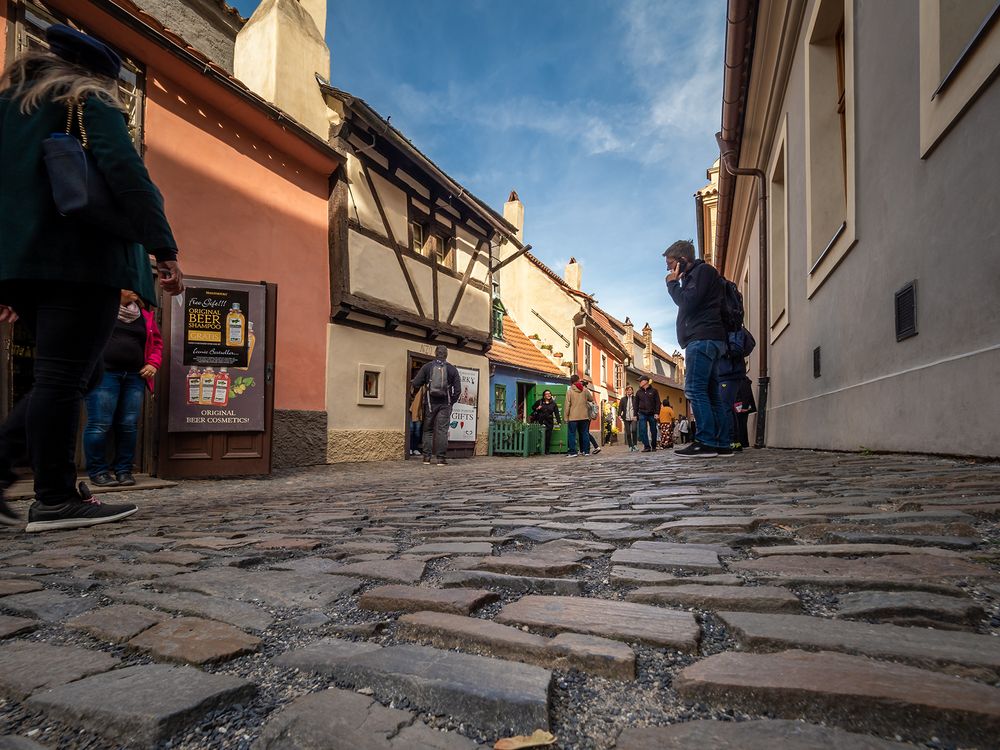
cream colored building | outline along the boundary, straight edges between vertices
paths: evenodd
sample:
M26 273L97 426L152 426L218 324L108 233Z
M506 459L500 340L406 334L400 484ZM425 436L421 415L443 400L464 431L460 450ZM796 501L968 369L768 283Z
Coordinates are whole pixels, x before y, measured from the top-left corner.
M697 235L696 246L701 257L708 263L715 265L715 249L719 193L718 186L721 161L717 159L706 172L706 177L710 182L695 193Z
M765 432L768 446L907 451L996 457L1000 452L994 397L1000 369L1000 169L1000 81L1000 11L995 0L760 0L730 0L721 144L716 264L747 292L748 319L758 342L750 374L767 388ZM751 171L735 177L726 166L732 167ZM761 187L767 192L767 206L760 206Z

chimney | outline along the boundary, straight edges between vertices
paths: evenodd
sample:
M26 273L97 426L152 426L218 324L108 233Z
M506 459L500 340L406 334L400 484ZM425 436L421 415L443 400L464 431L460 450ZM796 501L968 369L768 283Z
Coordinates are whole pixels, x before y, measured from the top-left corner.
M624 346L628 360L631 362L634 358L634 345L635 339L634 326L629 317L626 317L623 325L625 330L623 338Z
M582 271L580 264L576 261L575 257L571 257L565 269L564 278L565 282L572 288L578 291L581 291Z
M234 75L254 92L286 112L325 141L329 135L329 117L327 107L315 77L318 73L325 81L330 79L330 52L323 37L326 15L326 0L263 0L236 38L234 58Z
M642 335L645 346L643 356L643 366L646 371L654 372L653 363L653 342L652 329L647 322L642 330Z
M523 242L524 210L524 205L520 200L515 190L512 190L504 206L503 213L504 219L509 222L517 228L516 236L519 242Z

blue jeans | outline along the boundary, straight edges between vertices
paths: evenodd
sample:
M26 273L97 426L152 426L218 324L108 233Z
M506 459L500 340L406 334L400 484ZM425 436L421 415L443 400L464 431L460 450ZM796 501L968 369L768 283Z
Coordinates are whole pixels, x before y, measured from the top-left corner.
M697 428L695 440L703 445L714 448L729 447L728 435L729 421L721 398L718 371L719 361L726 351L725 341L703 340L689 342L685 350L685 393L693 410Z
M568 421L568 454L577 454L578 450L577 444L579 441L579 452L585 455L589 454L590 443L589 428L589 419Z
M422 444L422 421L418 420L415 421L411 420L409 434L409 451L420 451Z
M657 420L657 416L649 414L638 414L638 430L639 436L645 448L655 450L657 446L658 433Z
M87 422L83 434L83 445L88 474L92 477L107 471L115 473L132 472L136 448L138 420L141 412L147 383L138 373L118 371L105 371L101 383L86 396ZM116 451L113 462L110 466L107 459L108 436L114 433Z

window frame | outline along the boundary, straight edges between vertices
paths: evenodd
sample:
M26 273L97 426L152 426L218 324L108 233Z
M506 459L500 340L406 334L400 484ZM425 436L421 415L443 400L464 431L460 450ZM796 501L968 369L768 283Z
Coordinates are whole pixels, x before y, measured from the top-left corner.
M591 376L592 366L592 344L588 341L583 341L583 370L584 376Z
M805 142L807 297L811 299L857 243L856 211L855 128L855 47L854 0L818 0L814 6L805 37ZM821 92L812 84L816 71L829 62L832 47L837 90L835 94L840 108L840 75L843 81L843 112L841 116L841 148L843 164L843 182L844 212L843 221L831 237L819 237L814 222L814 209L825 201L825 196L819 196L818 184L826 171L813 165L816 148L813 143L817 125L813 111L828 101L829 91L825 86ZM827 18L838 10L842 11L842 16L832 30ZM843 26L843 51L838 55L838 31Z
M787 145L788 117L785 113L767 172L769 200L767 221L769 242L768 263L768 317L770 342L774 342L789 325L789 288L790 284L789 269L789 210ZM778 276L775 261L780 258L782 267L780 275L782 284L780 304L776 294L775 283ZM780 173L780 182L775 182Z
M385 380L385 366L362 363L358 363L357 368L358 375L357 380L357 404L363 406L384 406L387 387ZM373 397L366 395L366 386L368 374L375 374L376 390L376 395Z
M606 353L601 352L600 357L600 385L605 386L608 381L607 377L608 371L608 358Z
M920 157L927 158L935 148L994 79L1000 67L1000 1L994 8L948 71L942 71L940 42L941 36L941 0L921 0L919 11Z

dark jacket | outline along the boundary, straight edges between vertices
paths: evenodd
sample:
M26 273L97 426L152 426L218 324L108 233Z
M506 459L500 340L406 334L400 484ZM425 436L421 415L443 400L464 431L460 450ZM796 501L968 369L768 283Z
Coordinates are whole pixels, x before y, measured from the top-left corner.
M636 409L638 414L651 415L658 415L661 404L661 399L655 387L651 386L647 389L639 388L635 391Z
M719 275L715 268L700 259L696 259L690 269L683 274L680 281L676 280L667 282L668 292L679 308L676 323L677 339L680 346L685 348L691 341L704 340L726 341L727 334L721 318L722 290Z
M458 399L461 394L461 377L456 367L443 360L433 360L421 367L417 375L411 382L411 385L415 390L425 385L429 386L432 368L436 362L440 362L444 364L447 371L449 396L448 399L448 404L453 405ZM437 403L431 398L428 387L427 392L426 390L428 403Z
M618 413L618 417L625 422L629 399L632 401L632 405L636 418L638 417L638 409L635 402L635 395L625 395L620 398L617 405Z
M546 402L542 399L537 400L532 408L532 413L537 423L549 426L556 422L562 423L561 416L557 401L553 398L550 402Z
M29 114L20 114L19 102L11 100L8 92L0 92L0 217L0 282L23 280L61 281L135 290L146 302L155 304L148 254L140 245L122 240L77 220L60 216L51 196L51 187L43 160L42 141L52 133L65 130L66 107L48 101ZM92 157L106 179L120 207L129 218L142 244L162 261L176 258L176 244L164 213L162 197L153 184L129 134L123 113L91 96L85 103L83 117Z
M748 342L753 342L752 334L744 327L739 332L732 332L728 334L728 344L727 351L719 361L718 370L718 379L726 381L741 381L746 376L747 370L745 362L745 358L755 344L748 346Z

